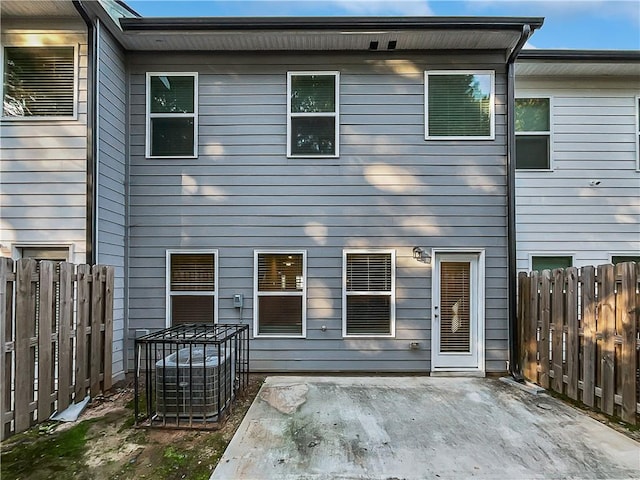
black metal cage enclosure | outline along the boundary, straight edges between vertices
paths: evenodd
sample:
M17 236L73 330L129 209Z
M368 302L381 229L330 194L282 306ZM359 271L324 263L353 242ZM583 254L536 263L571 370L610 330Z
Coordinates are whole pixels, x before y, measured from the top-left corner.
M135 413L136 425L182 428L220 428L235 398L248 386L249 374L249 327L245 325L182 324L146 335L135 340Z

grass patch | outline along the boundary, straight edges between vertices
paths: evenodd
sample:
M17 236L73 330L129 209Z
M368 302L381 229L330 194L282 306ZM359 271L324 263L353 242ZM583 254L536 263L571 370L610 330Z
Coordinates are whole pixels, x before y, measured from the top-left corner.
M69 429L58 432L48 433L39 433L43 429L34 429L24 434L17 435L2 445L0 472L3 480L28 478L32 479L51 478L58 472L70 472L79 463L86 448L87 434L91 421L85 421Z
M207 480L211 474L211 465L210 458L202 458L204 451L185 445L178 446L170 445L164 449L160 466L156 469L154 478L161 478L167 480Z

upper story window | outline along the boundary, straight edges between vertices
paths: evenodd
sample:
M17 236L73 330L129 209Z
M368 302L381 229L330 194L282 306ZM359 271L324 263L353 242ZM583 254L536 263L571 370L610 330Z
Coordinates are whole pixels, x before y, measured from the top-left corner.
M216 313L217 309L217 250L175 251L169 250L167 254L167 326L175 325L183 323L217 323Z
M3 117L13 118L64 117L74 117L76 100L76 70L75 66L76 50L74 46L56 46L36 47L10 46L4 48L3 105Z
M288 113L287 120L288 128L287 157L339 157L339 140L339 72L289 72L287 76L288 99L287 104Z
M362 251L354 250L344 252L343 267L344 276L343 293L343 336L395 336L395 251Z
M193 158L197 157L197 107L198 73L173 73L147 73L147 79L146 83L147 95L146 157L156 157Z
M274 252L255 251L255 265L254 336L291 337L305 337L306 330L306 252L302 251Z
M425 138L431 140L486 140L495 138L494 102L495 76L494 71L426 71L425 76Z
M516 139L516 169L532 169L547 170L551 168L550 153L550 98L517 98L516 103L515 117Z

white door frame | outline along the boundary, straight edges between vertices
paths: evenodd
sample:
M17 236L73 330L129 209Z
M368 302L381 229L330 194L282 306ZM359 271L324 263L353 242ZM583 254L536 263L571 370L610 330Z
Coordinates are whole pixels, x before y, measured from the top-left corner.
M434 248L431 255L433 260L432 280L431 335L432 339L431 350L431 375L480 376L485 376L485 249L439 248ZM437 354L439 346L439 323L433 321L440 312L436 310L440 297L440 259L450 255L460 255L461 259L468 260L470 256L477 268L471 279L472 286L475 282L476 329L472 333L472 339L476 344L476 366L467 367L439 365L440 358Z

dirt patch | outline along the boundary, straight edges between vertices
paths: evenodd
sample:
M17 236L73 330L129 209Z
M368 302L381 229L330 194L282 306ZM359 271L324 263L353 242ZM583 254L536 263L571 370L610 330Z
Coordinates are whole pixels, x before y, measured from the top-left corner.
M133 423L133 401L134 393L130 383L120 383L108 394L95 399L75 423L64 423L49 422L35 427L24 433L11 437L0 445L0 478L4 480L23 479L38 480L59 477L62 473L65 479L80 480L92 480L131 479L204 480L208 479L251 404L264 380L264 376L251 375L248 387L237 400L226 422L221 429L213 431L174 430L134 428Z

